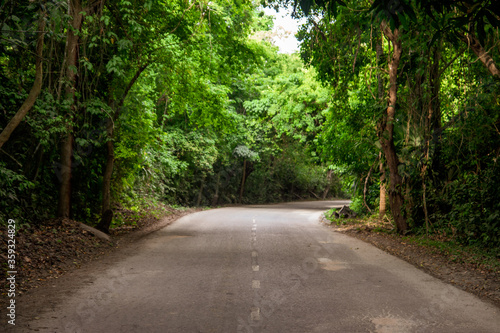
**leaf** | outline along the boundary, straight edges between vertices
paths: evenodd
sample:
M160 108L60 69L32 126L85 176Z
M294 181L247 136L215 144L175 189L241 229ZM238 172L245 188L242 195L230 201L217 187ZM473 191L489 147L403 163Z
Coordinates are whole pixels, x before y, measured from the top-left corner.
M432 38L429 43L428 46L429 48L434 45L434 44L437 40L441 39L442 35L442 31L440 30L438 30L432 37Z
M300 6L305 15L308 16L310 12L310 9L313 3L313 0L301 0L300 2Z
M337 1L330 1L329 4L328 13L332 18L336 18L337 16L338 9L337 6Z
M402 14L398 15L398 17L400 21L402 26L405 30L408 29L409 29L409 20L408 22L407 18L405 14Z
M110 21L110 17L106 15L102 15L104 16L101 16L101 22L102 22L107 26L109 25Z
M121 51L131 49L133 45L133 43L131 40L125 39L120 39L117 41L118 49Z

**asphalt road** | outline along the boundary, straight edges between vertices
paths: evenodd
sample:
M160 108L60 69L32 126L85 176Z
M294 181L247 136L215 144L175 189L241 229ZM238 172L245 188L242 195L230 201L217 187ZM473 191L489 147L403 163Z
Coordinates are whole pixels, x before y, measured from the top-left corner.
M144 238L125 256L108 265L61 298L53 308L42 310L23 332L204 332L377 332L381 333L404 332L448 332L459 333L500 332L500 309L482 301L471 295L441 282L408 264L365 243L333 231L319 223L320 213L342 201L294 203L268 206L250 206L216 209L188 215L169 226Z

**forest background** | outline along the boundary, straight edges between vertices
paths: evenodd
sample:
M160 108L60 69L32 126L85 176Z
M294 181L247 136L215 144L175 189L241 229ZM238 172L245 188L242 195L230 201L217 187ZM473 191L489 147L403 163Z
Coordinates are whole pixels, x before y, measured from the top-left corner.
M399 233L435 234L487 248L497 248L500 240L500 121L498 56L500 13L493 1L336 1L164 0L130 1L79 0L21 1L5 0L0 6L0 219L4 225L12 217L22 226L38 225L56 217L76 219L105 231L127 223L121 214L124 210L138 213L164 204L178 206L214 206L239 203L264 203L294 200L351 197L353 210L391 221ZM261 5L292 7L295 16L307 18L298 35L301 45L300 54L279 54L273 43L273 19L262 12Z

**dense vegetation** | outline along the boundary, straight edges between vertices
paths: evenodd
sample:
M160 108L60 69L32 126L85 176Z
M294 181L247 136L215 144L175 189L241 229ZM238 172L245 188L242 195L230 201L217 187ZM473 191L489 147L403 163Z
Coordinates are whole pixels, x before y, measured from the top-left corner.
M263 32L272 30L272 20L261 12L258 1L242 0L149 0L145 1L65 0L19 2L12 0L3 2L0 9L0 130L0 217L3 222L13 217L32 225L53 217L70 217L106 229L119 220L111 218L117 207L140 210L153 201L176 205L218 205L232 203L258 203L352 195L355 210L391 218L400 233L412 231L443 234L468 243L497 246L500 239L500 139L499 70L496 64L500 50L499 35L500 13L494 1L366 1L286 0L262 2L274 6L282 5L295 8L295 15L308 18L298 35L302 42L300 56L279 54Z
M310 18L299 34L302 41L301 53L304 59L317 69L320 79L331 87L333 96L329 115L319 139L324 150L322 156L344 172L358 179L358 196L354 203L358 210L372 211L378 207L381 218L386 214L385 197L389 199L391 215L399 232L415 231L441 234L466 243L497 247L500 240L500 168L498 159L500 154L500 80L500 72L496 62L500 51L499 42L500 10L495 1L347 1L300 0L292 2L297 6L296 13Z
M267 41L251 37L258 32L272 30L272 18L268 17L251 1L71 1L4 2L1 9L2 37L0 41L1 84L0 91L1 110L0 211L2 221L15 217L24 223L35 224L53 217L70 217L107 230L110 225L113 210L120 207L137 210L156 202L186 206L237 203L259 203L339 195L339 181L319 160L313 141L320 130L327 108L328 90L319 86L312 69L305 69L298 56L282 55Z

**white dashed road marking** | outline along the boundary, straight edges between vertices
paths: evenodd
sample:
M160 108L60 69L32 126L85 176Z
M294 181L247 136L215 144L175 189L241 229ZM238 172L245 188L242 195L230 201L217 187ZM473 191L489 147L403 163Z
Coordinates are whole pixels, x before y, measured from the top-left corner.
M252 307L251 314L251 320L255 321L259 321L260 319L260 308L256 307L254 307L253 309Z
M252 235L252 272L253 277L252 284L252 289L256 292L260 287L260 281L258 278L258 273L260 269L258 262L258 252L256 251L257 231L257 225L254 217L252 220L251 236ZM251 321L260 321L260 307L252 307L250 317Z

